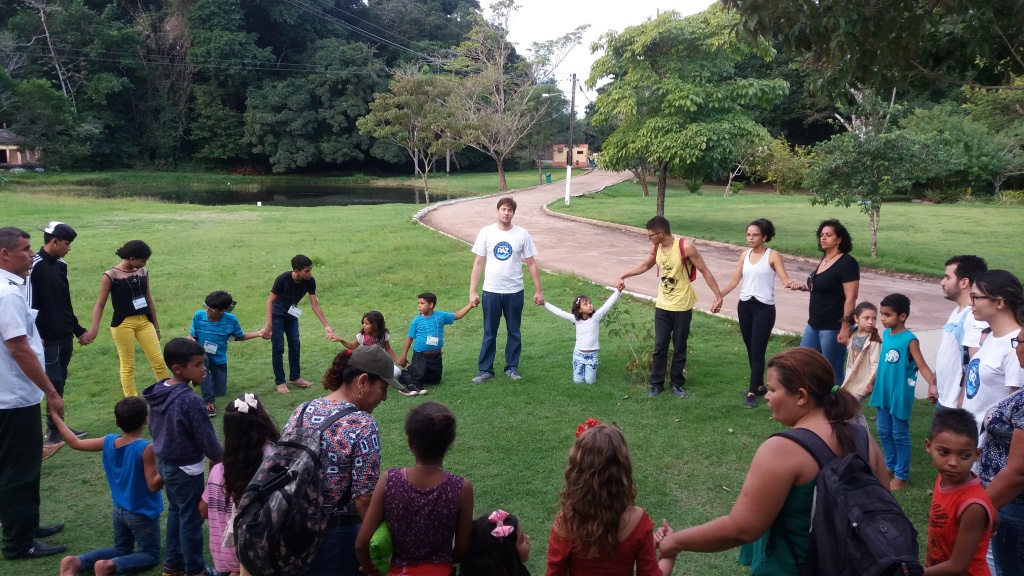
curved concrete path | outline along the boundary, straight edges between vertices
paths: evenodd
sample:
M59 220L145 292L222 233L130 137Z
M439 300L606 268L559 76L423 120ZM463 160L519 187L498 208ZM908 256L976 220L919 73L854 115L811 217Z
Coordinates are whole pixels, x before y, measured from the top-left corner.
M538 248L537 261L542 268L553 272L574 274L605 286L613 286L621 274L637 265L649 251L651 245L644 230L620 225L588 221L554 214L544 209L545 204L564 197L565 183L561 182L510 192L518 204L514 223L528 230ZM924 332L939 329L945 324L953 305L944 299L937 281L926 281L890 276L862 269L859 298L877 303L888 293L901 292L912 300L912 312L908 326L920 336L925 347L925 358L930 361L935 355ZM440 205L420 217L422 224L472 244L481 227L496 222L496 204L498 195ZM807 293L786 290L777 279L776 292L777 317L776 330L801 334L807 319ZM719 284L723 285L732 275L743 248L714 242L693 240ZM629 174L596 170L572 179L572 195L592 192L630 178ZM628 280L627 291L652 298L657 294L658 279L653 269L647 273ZM792 278L804 280L818 261L792 256L785 256L786 269ZM707 311L714 296L699 275L695 285L700 300L697 307ZM725 300L721 314L735 319L739 290L735 289ZM687 221L672 221L674 234L686 233ZM467 252L465 272L468 285L472 259Z

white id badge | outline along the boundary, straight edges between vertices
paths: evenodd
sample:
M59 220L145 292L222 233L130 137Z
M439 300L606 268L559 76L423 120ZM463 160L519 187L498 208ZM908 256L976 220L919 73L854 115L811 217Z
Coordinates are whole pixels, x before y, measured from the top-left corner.
M302 315L302 310L295 305L291 305L288 310L287 313L298 319Z
M427 336L426 339L426 344L430 346L437 346L439 342L439 338L436 336Z
M140 310L149 307L145 297L144 296L133 299L133 305L136 310Z
M204 342L203 347L206 353L212 355L217 353L218 347L217 343L208 342Z

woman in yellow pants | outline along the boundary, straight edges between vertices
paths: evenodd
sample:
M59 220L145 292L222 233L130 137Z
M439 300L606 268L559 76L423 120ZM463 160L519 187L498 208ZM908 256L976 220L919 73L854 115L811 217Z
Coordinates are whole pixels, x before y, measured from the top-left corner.
M145 265L152 253L150 247L142 240L131 240L115 252L122 262L103 273L97 302L93 310L91 328L87 334L95 338L108 296L111 298L113 310L111 333L117 349L120 362L120 379L125 396L135 396L135 341L139 343L149 362L158 380L170 377L160 349L160 330L155 307L149 289L148 274Z

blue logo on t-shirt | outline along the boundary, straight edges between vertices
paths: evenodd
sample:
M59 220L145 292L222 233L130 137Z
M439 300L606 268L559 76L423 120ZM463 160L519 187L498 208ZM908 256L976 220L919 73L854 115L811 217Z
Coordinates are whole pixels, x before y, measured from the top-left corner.
M502 241L495 245L493 251L495 258L501 261L505 261L512 257L513 253L513 248L508 242Z
M980 367L980 360L975 358L970 361L967 368L965 394L967 398L972 399L976 396L980 388L980 377L979 373Z
M894 349L889 349L886 354L886 363L898 363L900 360L900 354L898 350Z

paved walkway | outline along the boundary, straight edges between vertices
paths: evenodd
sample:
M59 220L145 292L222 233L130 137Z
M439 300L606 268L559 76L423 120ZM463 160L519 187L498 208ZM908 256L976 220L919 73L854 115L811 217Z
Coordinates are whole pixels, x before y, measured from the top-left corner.
M514 223L528 229L538 248L537 261L542 268L554 272L575 274L605 286L613 286L621 274L637 265L648 253L651 245L644 230L620 225L596 222L554 214L544 209L545 205L564 196L565 184L562 182L511 192L518 205ZM944 300L937 281L926 282L889 276L862 270L859 299L877 303L887 294L897 292L907 295L912 302L911 329L918 332L942 328L954 304ZM495 222L497 195L438 206L421 217L422 224L472 244L481 227ZM777 280L776 291L777 319L775 329L795 333L801 333L807 318L807 293L785 290ZM721 286L732 276L743 248L695 239L696 245ZM629 178L629 173L594 171L572 179L572 194L577 195L598 190ZM628 280L627 291L650 297L656 296L658 280L653 269L647 273ZM785 262L789 276L803 281L818 261L786 255ZM699 274L695 285L700 301L697 307L707 311L714 297ZM726 297L721 314L735 319L739 288ZM686 234L686 221L673 221L673 232ZM465 270L467 287L473 258L467 252Z

